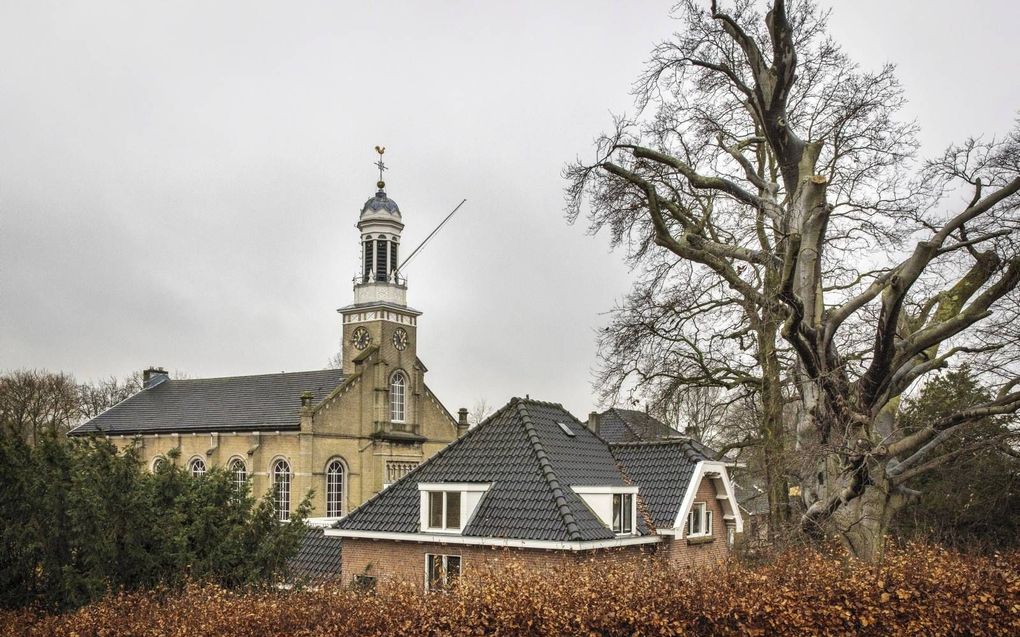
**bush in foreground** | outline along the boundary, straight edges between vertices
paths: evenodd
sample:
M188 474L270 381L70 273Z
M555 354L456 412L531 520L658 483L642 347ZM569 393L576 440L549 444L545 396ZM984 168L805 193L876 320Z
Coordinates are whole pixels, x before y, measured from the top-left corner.
M383 585L374 593L361 593L333 586L318 590L236 593L214 586L192 586L179 593L126 594L108 598L68 614L45 616L22 611L0 614L1 635L477 635L747 635L860 634L989 635L1020 634L1020 553L982 557L968 556L934 547L916 545L892 552L881 569L817 553L785 554L759 567L730 564L709 572L692 573L669 568L651 560L632 568L615 570L601 563L587 563L551 576L533 574L511 559L502 560L497 572L476 572L455 593L423 595L404 585Z

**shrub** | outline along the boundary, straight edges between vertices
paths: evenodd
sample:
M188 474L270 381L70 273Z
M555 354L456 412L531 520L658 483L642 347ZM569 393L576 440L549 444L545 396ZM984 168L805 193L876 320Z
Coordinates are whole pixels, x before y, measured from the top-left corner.
M0 615L1 635L379 635L819 635L956 634L987 635L1020 634L1020 552L977 558L922 544L892 550L880 570L840 556L809 551L780 555L765 565L749 566L731 563L709 571L681 571L651 560L625 568L592 561L552 576L535 575L510 557L493 570L466 573L468 578L452 593L419 594L412 586L380 582L375 592L367 593L332 586L316 590L232 592L216 586L191 586L180 592L129 593L108 598L68 614L47 616L20 610Z

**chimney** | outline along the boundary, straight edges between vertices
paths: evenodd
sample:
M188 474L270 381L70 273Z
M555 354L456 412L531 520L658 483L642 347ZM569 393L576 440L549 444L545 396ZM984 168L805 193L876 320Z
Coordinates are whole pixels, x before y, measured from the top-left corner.
M595 411L590 412L588 417L587 426L594 434L599 435L600 426L599 419L599 414Z
M468 415L468 409L463 407L458 410L458 424L457 422L458 437L462 436L467 433L469 428Z
M310 391L304 391L300 397L302 407L305 408L311 407L313 399L313 393Z
M170 379L165 369L158 367L149 367L143 371L143 389L148 389Z

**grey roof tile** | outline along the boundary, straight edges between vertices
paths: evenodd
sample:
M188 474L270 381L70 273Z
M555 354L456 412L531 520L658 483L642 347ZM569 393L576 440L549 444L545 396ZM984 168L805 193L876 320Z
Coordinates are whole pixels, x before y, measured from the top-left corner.
M117 434L294 429L299 427L300 395L306 391L312 392L314 402L320 401L343 381L341 370L317 370L300 372L202 379L168 380L141 391L73 430L70 435L80 435L94 432Z
M514 399L481 424L364 504L338 523L338 529L412 533L419 531L419 482L462 482L489 483L490 487L462 532L465 536L568 541L608 539L615 536L569 487L575 485L625 485L608 446L559 405L529 400ZM566 423L576 435L570 437L559 427L558 422Z
M325 536L323 528L309 528L297 552L288 562L288 577L290 581L312 583L340 578L341 573L341 551L342 539L337 537Z
M599 415L599 436L611 443L636 441L680 437L681 433L652 417L647 412L618 408L611 408Z
M623 472L639 487L640 498L656 526L662 528L672 527L691 481L695 467L699 461L710 459L710 455L702 453L703 445L695 446L691 440L682 438L653 441L618 443L610 445L613 454L619 463Z

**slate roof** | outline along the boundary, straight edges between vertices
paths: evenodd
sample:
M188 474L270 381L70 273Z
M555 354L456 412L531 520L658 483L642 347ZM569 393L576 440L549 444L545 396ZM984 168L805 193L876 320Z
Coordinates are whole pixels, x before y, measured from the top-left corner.
M629 479L639 486L640 499L657 528L672 528L698 462L711 459L712 454L702 453L704 447L684 438L655 441L619 443L610 445L613 454Z
M339 578L341 574L341 552L342 538L324 535L324 529L312 527L308 531L297 552L288 562L289 580L294 582L311 583L321 582Z
M564 541L587 541L615 538L614 534L570 487L575 486L638 486L640 502L658 528L672 528L698 461L712 458L710 450L683 437L659 441L608 444L558 404L516 398L478 426L338 522L335 528L371 532L419 533L420 503L418 484L433 482L487 483L491 485L463 530L462 536ZM641 515L637 527L643 533L649 532ZM557 423L563 423L575 434L569 437Z
M621 442L628 442L681 437L680 433L642 411L624 409L620 408L612 408L598 415L599 421L599 436L610 443Z
M312 392L314 402L319 402L343 381L341 370L316 370L301 372L201 379L167 380L141 391L73 430L70 435L79 435L95 432L112 434L272 430L297 429L300 425L300 395L306 391Z
M585 541L611 539L616 536L569 487L573 485L626 486L606 443L590 432L584 425L558 404L515 398L488 419L338 522L337 529L409 533L419 532L419 482L450 482L487 483L491 485L463 530L463 536L562 541ZM565 423L575 434L569 437L558 425Z

